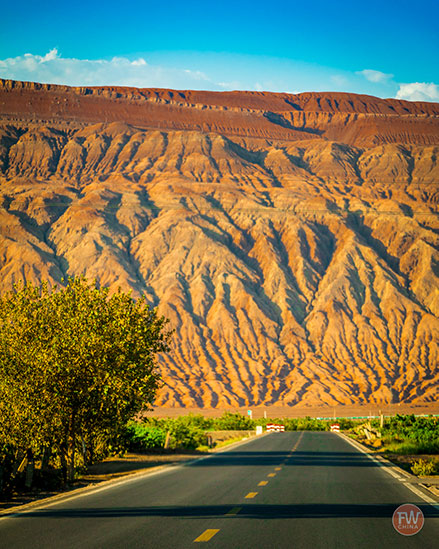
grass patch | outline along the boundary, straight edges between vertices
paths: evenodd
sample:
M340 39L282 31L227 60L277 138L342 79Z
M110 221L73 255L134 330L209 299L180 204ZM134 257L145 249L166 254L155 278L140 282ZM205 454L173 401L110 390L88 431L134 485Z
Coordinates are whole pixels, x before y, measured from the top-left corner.
M432 459L418 459L412 464L411 469L412 473L418 476L430 476L438 473L438 464L436 460Z
M231 444L241 441L245 438L249 438L247 437L235 437L226 440L220 441L216 444L215 448L220 448L225 447Z

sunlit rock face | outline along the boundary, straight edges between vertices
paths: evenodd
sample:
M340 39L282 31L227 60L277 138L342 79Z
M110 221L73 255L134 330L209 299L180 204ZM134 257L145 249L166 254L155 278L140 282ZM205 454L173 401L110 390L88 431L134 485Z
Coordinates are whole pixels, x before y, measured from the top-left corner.
M297 94L187 92L117 88L78 88L0 81L0 282L3 290L10 289L14 282L47 280L59 285L66 276L84 274L115 291L119 286L137 296L142 294L168 318L173 329L172 351L159 359L164 381L156 403L169 406L311 405L344 403L433 401L439 397L439 104L415 103L346 94Z

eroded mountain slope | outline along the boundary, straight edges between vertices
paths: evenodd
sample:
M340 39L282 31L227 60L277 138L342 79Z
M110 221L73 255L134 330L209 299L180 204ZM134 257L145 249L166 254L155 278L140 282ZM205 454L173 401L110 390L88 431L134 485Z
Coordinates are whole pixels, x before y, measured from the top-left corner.
M336 140L327 136L338 123L321 133L295 130L285 138L257 139L248 124L249 138L229 132L169 129L161 130L118 121L113 123L33 122L23 115L20 121L9 119L0 127L0 183L1 199L0 282L4 290L19 280L47 279L54 285L66 276L82 274L112 288L132 289L135 295L143 294L169 318L175 331L171 353L160 358L165 382L157 403L181 406L216 406L258 404L303 404L435 400L439 395L439 218L439 176L437 136L417 138L420 122L399 141L395 132L377 142L363 137ZM353 115L372 114L404 117L402 102L358 99L350 107ZM212 101L215 95L184 91L186 103L204 100L205 111L223 108L241 110L238 94ZM413 117L423 118L429 128L435 125L437 105L413 104ZM312 94L291 105L290 116L311 111ZM312 106L318 116L333 114L336 97ZM268 106L271 95L250 97L254 109ZM274 97L270 112L280 112L282 98ZM52 108L57 97L43 100ZM165 101L163 89L157 103ZM152 103L153 89L146 100Z

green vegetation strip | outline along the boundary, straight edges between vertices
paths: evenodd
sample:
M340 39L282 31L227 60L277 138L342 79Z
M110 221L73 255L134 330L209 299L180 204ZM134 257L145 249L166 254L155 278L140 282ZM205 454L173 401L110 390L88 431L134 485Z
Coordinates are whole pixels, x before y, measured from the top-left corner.
M376 419L360 424L350 430L349 434L355 439L373 449L417 476L427 476L439 474L439 417L433 416L397 415L391 417Z

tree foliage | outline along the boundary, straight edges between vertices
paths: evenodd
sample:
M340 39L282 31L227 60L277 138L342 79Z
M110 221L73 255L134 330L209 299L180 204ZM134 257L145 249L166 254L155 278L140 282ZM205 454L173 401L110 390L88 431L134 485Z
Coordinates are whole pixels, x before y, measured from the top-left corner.
M75 457L79 449L91 458L97 446L115 438L129 419L150 404L160 383L156 362L157 353L168 350L167 344L170 334L165 330L166 320L148 307L144 298L135 301L130 295L120 291L110 296L107 288L99 288L80 278L68 280L65 288L50 290L44 282L40 287L29 284L18 287L0 299L0 443L12 444L16 448L38 452L47 447L58 454L71 481L74 469Z
M380 429L383 440L386 444L391 444L395 450L398 449L398 452L424 454L439 454L439 417L435 417L431 416L423 417L412 415L398 415L387 419L382 429ZM373 424L376 428L380 427L378 421L374 421Z

